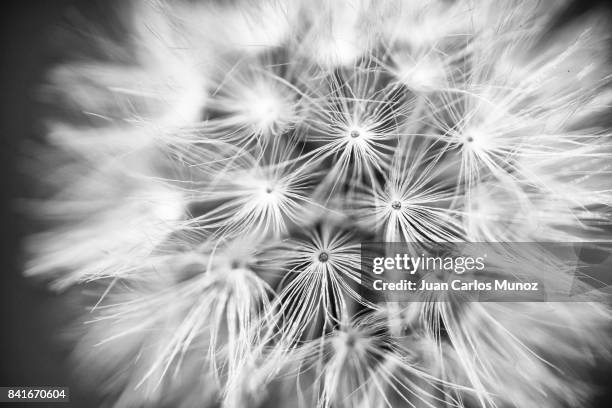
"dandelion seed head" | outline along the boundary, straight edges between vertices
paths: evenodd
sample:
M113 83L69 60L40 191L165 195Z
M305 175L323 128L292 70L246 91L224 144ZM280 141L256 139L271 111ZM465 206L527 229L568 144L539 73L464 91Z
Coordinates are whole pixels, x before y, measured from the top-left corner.
M75 288L94 295L74 354L87 371L96 371L105 396L117 406L171 405L184 397L183 406L269 406L268 396L284 406L351 407L584 406L591 389L570 367L589 369L607 352L610 309L590 302L548 303L445 302L428 299L407 304L366 298L361 288L371 282L361 269L362 242L407 242L425 256L439 243L452 246L468 242L586 242L610 235L612 133L607 115L612 100L606 20L589 12L567 25L551 26L565 1L545 5L525 0L495 1L252 0L171 2L158 0L119 7L130 16L116 19L122 37L85 29L98 57L65 62L49 75L51 100L65 113L49 121L48 145L35 152L53 168L33 175L49 188L30 207L49 227L28 239L27 275L48 278L57 289ZM510 248L488 255L487 274L571 285L577 262L534 250L517 253Z

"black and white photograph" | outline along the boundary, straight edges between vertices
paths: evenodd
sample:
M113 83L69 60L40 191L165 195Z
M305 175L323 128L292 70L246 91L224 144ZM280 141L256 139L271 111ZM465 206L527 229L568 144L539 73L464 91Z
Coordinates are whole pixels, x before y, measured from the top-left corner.
M0 408L612 408L612 3L594 0L9 0L1 4L0 150L2 223L0 283Z

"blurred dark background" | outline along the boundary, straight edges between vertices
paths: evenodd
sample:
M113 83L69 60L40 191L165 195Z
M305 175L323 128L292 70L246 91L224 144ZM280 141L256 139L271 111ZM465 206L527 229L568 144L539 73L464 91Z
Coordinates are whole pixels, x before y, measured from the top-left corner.
M47 291L41 282L26 281L21 275L23 262L22 239L31 227L25 217L18 199L32 195L33 187L24 174L22 163L29 153L24 141L40 141L42 134L41 113L44 109L37 87L44 81L45 72L69 53L68 44L62 44L58 34L69 28L76 17L82 14L95 18L91 13L104 8L104 2L70 0L4 1L0 6L1 25L0 56L1 63L0 86L0 167L1 220L0 259L0 386L28 386L43 385L71 387L71 402L59 404L40 403L32 404L18 403L18 407L98 407L103 404L96 395L78 388L68 360L70 349L66 342L61 341L62 329L74 320L79 312L65 303L61 295ZM10 405L1 402L0 407Z
M78 315L79 311L65 304L61 296L45 290L42 284L25 280L21 275L23 256L21 250L21 241L30 227L20 210L17 198L28 196L32 191L19 166L25 154L22 141L41 139L40 113L44 109L37 95L37 88L43 81L45 72L69 53L57 38L58 31L69 27L76 16L86 16L100 23L105 18L103 12L114 2L75 0L2 1L0 8L2 36L0 40L1 73L0 78L0 139L0 175L1 236L0 273L0 386L54 385L71 387L71 404L34 404L30 406L93 407L101 406L101 402L95 394L79 390L67 359L70 351L61 339L62 329ZM612 407L612 370L608 367L602 367L592 375L599 381L602 392L595 402L594 407ZM599 0L574 2L559 19L561 25L596 6L611 10L611 5ZM28 404L19 403L18 407L27 407Z

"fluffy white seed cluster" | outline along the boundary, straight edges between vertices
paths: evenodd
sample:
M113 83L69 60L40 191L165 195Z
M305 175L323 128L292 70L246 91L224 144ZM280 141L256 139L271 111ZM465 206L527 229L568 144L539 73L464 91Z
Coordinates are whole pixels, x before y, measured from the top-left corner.
M27 275L49 277L54 288L81 287L94 295L75 348L75 357L101 392L116 406L325 407L529 407L584 406L591 392L583 371L611 347L603 329L612 315L599 303L447 303L373 304L359 296L361 241L414 242L500 241L583 241L604 239L612 223L612 133L608 117L612 100L607 22L602 15L588 15L554 31L548 29L564 2L469 0L327 0L143 1L121 4L115 36L89 35L97 57L76 59L51 71L49 89L71 119L50 120L48 137L52 168L44 177L56 193L38 204L36 211L50 221L50 229L31 237ZM564 279L564 266L552 258L540 271L548 279Z

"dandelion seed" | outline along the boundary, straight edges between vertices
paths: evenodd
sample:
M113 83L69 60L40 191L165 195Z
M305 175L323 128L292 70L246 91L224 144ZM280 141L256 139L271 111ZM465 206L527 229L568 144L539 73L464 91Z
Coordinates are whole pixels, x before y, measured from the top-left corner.
M353 201L355 217L367 228L372 228L376 231L381 231L383 239L388 242L458 241L464 235L460 219L461 210L450 207L455 196L453 184L442 177L442 165L438 162L439 158L431 153L429 144L407 143L401 145L400 152L411 152L397 154L383 184L376 184L372 189L366 188L359 192Z
M223 73L224 77L220 79L221 86L214 91L209 106L214 115L210 118L200 127L195 129L196 134L202 134L208 137L248 146L256 142L264 145L272 139L281 137L299 121L298 105L300 96L296 88L281 76L281 70L288 69L283 63L276 63L269 58L263 56L256 59L249 59L240 63ZM284 75L291 77L292 73L288 72Z
M393 57L389 64L383 64L397 79L400 83L404 84L413 91L426 93L443 89L449 86L447 77L450 70L451 61L447 62L441 57L434 54L434 49L423 55L419 55L411 56L407 50L398 52L399 56L396 57L392 51L388 51Z
M166 14L175 16L179 26L186 26L186 35L198 45L190 50L194 53L202 53L209 58L227 54L254 55L282 45L291 34L291 30L297 23L295 12L292 1L280 0L267 0L255 2L247 1L238 1L238 4L218 2L172 3L165 2L161 3L166 10Z
M304 384L319 391L310 405L320 407L338 406L342 407L381 406L388 407L404 404L415 406L419 404L432 408L446 402L449 406L460 406L458 402L450 393L443 391L443 385L451 385L421 371L411 360L414 354L404 348L389 335L385 319L380 315L374 314L362 316L338 329L326 338L308 343L298 350L297 366L298 376L305 376L313 371L313 384ZM466 392L470 389L458 386L456 387Z
M207 359L199 358L201 375L209 372L215 378L223 377L230 383L249 362L251 354L258 342L260 313L264 315L270 311L269 297L272 290L247 267L232 265L235 254L220 249L218 253L207 254L195 251L166 257L156 268L172 283L143 293L127 293L111 297L120 299L97 308L98 312L93 324L118 324L123 321L134 322L133 327L103 339L101 344L117 342L126 336L140 335L144 341L159 344L154 359L143 362L142 375L137 384L137 388L152 381L155 387L160 386L167 375L180 372L187 357L202 349L206 350ZM155 328L166 319L179 319L166 330L157 333ZM197 273L176 282L177 276L191 270ZM150 310L163 310L163 314L151 314ZM147 273L149 278L156 277Z
M474 17L485 10L470 6L462 2L456 2L449 4L443 1L432 0L417 3L398 1L392 1L388 2L383 12L389 16L384 19L380 30L389 44L406 43L417 49L431 47L448 38L465 37L472 34L480 28L479 24L475 24Z
M343 321L348 317L352 307L350 302L365 302L355 289L361 283L359 257L360 246L351 241L351 235L322 226L321 232L309 232L306 239L288 243L288 253L291 254L287 263L283 281L275 307L278 311L273 319L280 321L279 341L281 346L292 348L304 337L309 338L316 330L325 331ZM317 330L317 319L321 319L322 328Z
M330 77L326 85L330 90L328 95L312 96L313 106L312 116L308 121L308 126L304 131L306 140L322 144L313 151L319 161L330 159L334 163L325 181L325 186L331 184L333 189L342 181L353 188L363 182L375 180L376 174L385 170L396 140L400 137L398 128L408 116L410 112L409 106L404 104L403 97L400 90L392 86L375 89L380 74L363 68L348 78Z
M303 15L307 23L308 31L298 40L304 54L326 69L332 69L337 66L348 66L352 64L367 51L370 45L370 34L367 19L372 6L369 1L347 0L331 3L317 0L306 5Z
M317 205L312 198L313 185L316 181L314 173L307 164L301 163L287 155L288 147L275 149L268 158L242 157L233 162L230 170L220 174L219 180L214 181L208 191L193 191L193 201L203 203L220 203L214 208L193 220L194 227L214 231L217 236L235 237L248 232L258 231L264 235L270 234L276 236L288 230L289 226L300 223L300 217Z
M185 211L185 200L179 193L159 186L151 186L150 190L144 190L144 180L139 192L133 192L131 197L124 198L122 202L107 203L93 199L82 201L57 198L57 201L45 203L52 218L65 217L75 225L52 233L42 233L31 238L30 246L38 248L39 255L36 262L30 263L26 270L27 275L38 276L49 274L57 274L67 268L72 272L58 275L55 286L61 289L75 283L111 277L127 276L137 270L173 232L181 228ZM92 217L88 211L97 207L97 214Z

